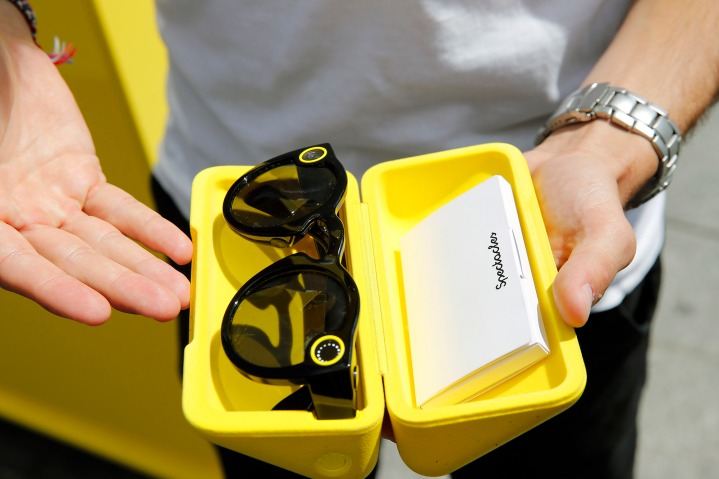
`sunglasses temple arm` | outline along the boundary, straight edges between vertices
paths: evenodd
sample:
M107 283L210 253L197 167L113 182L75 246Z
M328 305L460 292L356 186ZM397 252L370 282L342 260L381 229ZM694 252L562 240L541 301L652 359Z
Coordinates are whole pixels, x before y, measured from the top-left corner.
M316 414L318 419L343 419L354 418L356 414L356 405L357 401L356 394L355 379L352 372L345 370L341 370L326 376L314 380L309 383L309 387Z
M328 218L317 221L311 226L308 232L313 238L319 250L320 255L323 257L331 256L332 257L340 258L344 252L344 241L345 237L343 224L341 219L335 215Z

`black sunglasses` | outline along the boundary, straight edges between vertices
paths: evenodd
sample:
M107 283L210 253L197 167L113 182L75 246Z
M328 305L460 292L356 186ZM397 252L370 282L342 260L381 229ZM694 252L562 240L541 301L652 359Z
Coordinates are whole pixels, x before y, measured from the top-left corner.
M344 247L345 231L338 214L346 192L347 174L328 143L284 153L256 166L237 180L226 194L223 205L223 214L229 226L245 238L279 247L290 247L307 235L314 239L318 255L316 259L303 252L297 252L272 264L251 278L235 295L226 310L221 327L222 346L229 359L244 375L259 382L307 386L298 390L298 396L311 397L311 404L299 408L313 409L318 419L350 418L355 417L357 373L355 357L355 338L359 307L359 294L355 282L341 263ZM287 408L291 400L286 400L275 408Z

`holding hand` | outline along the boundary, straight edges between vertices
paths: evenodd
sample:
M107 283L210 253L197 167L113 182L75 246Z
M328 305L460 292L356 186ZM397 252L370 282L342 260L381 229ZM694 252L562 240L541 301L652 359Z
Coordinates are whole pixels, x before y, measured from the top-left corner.
M554 256L559 272L554 282L554 296L561 315L568 324L577 327L584 325L588 318L591 306L599 300L618 272L627 266L635 255L636 242L633 230L624 213L624 206L655 172L658 164L656 154L648 141L602 121L596 121L589 124L565 128L554 133L535 149L526 153Z

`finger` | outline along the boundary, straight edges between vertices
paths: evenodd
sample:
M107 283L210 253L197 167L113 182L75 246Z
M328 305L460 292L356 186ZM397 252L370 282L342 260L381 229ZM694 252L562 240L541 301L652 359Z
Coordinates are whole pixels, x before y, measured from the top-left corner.
M562 318L570 325L576 327L583 326L587 321L592 305L600 299L618 272L631 263L635 250L635 241L633 231L628 222L622 217L623 221L605 225L588 235L575 246L565 264L561 267L553 285L555 301Z
M55 265L38 254L25 238L13 228L4 223L0 224L0 286L33 300L52 313L89 325L98 325L109 319L111 312L110 304L103 296L80 281L68 275Z
M80 238L90 246L94 251L127 268L160 284L175 293L183 309L189 307L190 283L184 275L121 233L118 229L101 219L83 214L79 214L64 224L62 229Z
M104 185L92 190L85 203L84 210L88 215L98 217L113 225L124 234L142 243L152 250L165 254L178 264L186 264L192 259L192 244L190 239L174 225L121 189L109 184Z
M65 231L47 226L36 226L22 232L26 239L42 255L68 274L78 279L104 296L117 309L126 312L139 314L162 321L171 320L179 313L181 305L176 295L168 289L152 280L134 272L96 252L86 243L79 238Z

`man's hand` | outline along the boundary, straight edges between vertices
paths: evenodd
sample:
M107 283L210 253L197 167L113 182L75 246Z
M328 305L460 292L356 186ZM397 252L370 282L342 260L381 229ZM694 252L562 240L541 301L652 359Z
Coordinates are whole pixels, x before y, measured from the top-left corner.
M538 147L526 153L553 253L559 272L554 282L554 295L561 317L572 326L579 327L586 323L592 305L599 300L617 273L630 263L635 254L636 242L633 230L625 216L623 206L654 173L658 164L657 156L647 140L599 120L588 124L559 130Z
M110 317L111 307L163 321L172 319L189 304L189 283L181 274L138 244L133 239L181 264L190 261L192 253L191 241L170 223L123 191L107 183L96 155L91 137L72 95L55 67L43 52L33 44L23 18L9 6L0 22L0 191L0 286L32 299L53 313L88 324L100 324Z

